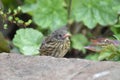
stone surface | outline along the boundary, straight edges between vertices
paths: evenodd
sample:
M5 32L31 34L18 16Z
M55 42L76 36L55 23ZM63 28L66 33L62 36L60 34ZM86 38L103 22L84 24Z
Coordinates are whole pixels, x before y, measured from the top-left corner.
M0 80L120 80L120 63L118 62L114 62L106 61L98 62L81 59L71 59L61 58L57 58L46 56L25 56L18 54L11 54L3 53L1 54L0 55Z

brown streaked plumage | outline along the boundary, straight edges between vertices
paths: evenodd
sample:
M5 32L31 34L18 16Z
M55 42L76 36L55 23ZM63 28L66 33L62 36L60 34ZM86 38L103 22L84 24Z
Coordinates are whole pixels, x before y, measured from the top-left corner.
M64 28L59 29L55 31L44 39L40 47L40 54L43 55L51 56L58 57L62 57L66 54L70 47L70 38L69 40L70 34L68 34L67 30L64 26Z

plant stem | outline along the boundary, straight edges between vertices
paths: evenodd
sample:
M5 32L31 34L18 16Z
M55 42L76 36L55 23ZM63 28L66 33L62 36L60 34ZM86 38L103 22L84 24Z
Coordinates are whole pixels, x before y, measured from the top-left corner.
M69 0L68 7L68 21L70 19L71 7L72 0Z

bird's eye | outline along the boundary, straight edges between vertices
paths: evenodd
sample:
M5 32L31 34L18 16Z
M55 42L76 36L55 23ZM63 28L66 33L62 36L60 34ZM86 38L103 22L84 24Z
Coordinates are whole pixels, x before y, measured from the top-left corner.
M60 34L57 36L62 37L62 35Z

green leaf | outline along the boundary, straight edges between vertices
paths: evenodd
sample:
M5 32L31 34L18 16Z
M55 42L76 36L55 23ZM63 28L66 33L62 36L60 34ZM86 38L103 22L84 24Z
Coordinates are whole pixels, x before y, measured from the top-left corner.
M109 45L103 48L103 51L102 49L98 58L100 60L119 60L120 58L120 49L119 51L120 47L119 46L115 46L111 44L112 45Z
M42 27L39 27L44 29L47 28L51 28L49 29L53 31L54 30L55 30L60 27L66 24L67 22L67 12L64 7L64 0L36 0L36 3L34 5L36 6L32 6L34 4L28 5L32 7L28 7L28 9L26 11L30 12L29 11L30 8L32 12L33 13L31 13L33 17L34 22L38 25ZM26 8L23 7L26 6L27 4L26 2L26 5L25 5L22 7L24 11ZM26 1L28 0L24 0Z
M113 35L116 39L120 41L120 34L115 34L117 35Z
M116 35L120 34L120 24L116 25L111 26L111 28L110 28L112 32Z
M0 31L0 52L10 52L10 46L8 42L4 37L2 33Z
M24 4L25 5L21 7L23 12L25 13L26 12L32 13L32 11L37 9L36 6L37 8L36 2L37 4L37 0L25 0Z
M93 60L97 61L95 60L99 60L98 59L99 54L97 53L93 54L90 54L85 57L85 59Z
M84 35L80 34L76 34L75 36L74 34L71 38L72 43L72 47L76 49L81 50L84 52L85 52L85 50L84 46L88 44L88 40L87 39Z
M115 4L118 5L114 0L103 0L105 1L101 0L73 0L72 2L71 17L72 18L77 21L80 22L78 21L82 21L87 27L91 29L95 27L97 23L101 24L102 25L109 25L114 24L117 18L117 10L115 10L112 8L116 5ZM114 3L114 6L113 4Z
M113 52L103 52L99 55L98 60L103 60L108 58L112 53Z
M5 9L11 8L12 9L13 9L18 6L17 1L15 0L1 0L3 4ZM2 5L1 3L0 7Z
M38 31L31 28L28 28L24 29L19 29L16 34L13 40L13 44L17 47L19 48L20 52L24 54L25 55L35 55L39 54L39 50L38 52L39 48L39 47L42 41L43 36L42 33L41 33Z

